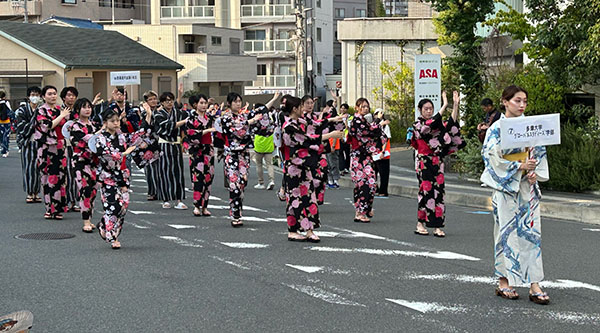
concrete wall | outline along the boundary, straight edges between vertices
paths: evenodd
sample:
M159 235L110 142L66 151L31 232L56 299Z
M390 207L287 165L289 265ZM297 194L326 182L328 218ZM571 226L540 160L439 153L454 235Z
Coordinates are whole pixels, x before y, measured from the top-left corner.
M112 11L111 7L100 7L98 2L103 0L85 2L78 0L76 4L64 4L59 0L43 0L42 5L40 21L50 17L53 15L58 16L86 19L94 21L102 20L105 21L110 21L112 17ZM136 0L134 6L136 8L115 8L115 20L145 19L145 1ZM106 0L109 5L111 0Z
M338 22L338 40L342 41L347 40L437 40L437 35L431 18L420 19L410 18L376 18L360 19L356 18L354 19L348 19Z

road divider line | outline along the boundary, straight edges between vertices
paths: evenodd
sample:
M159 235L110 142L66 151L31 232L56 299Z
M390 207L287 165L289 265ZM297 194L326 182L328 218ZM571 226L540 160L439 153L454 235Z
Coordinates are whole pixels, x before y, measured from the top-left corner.
M233 248L244 249L255 249L266 248L270 246L267 244L250 243L238 242L221 242L219 241L220 244Z
M324 267L320 266L304 266L298 265L286 264L286 266L302 271L308 273L314 273L323 270Z
M176 244L186 247L202 248L202 245L191 242L174 236L158 236L159 238L173 242Z
M238 263L215 256L210 256L210 258L212 258L224 263L231 265L244 270L250 270L250 268Z

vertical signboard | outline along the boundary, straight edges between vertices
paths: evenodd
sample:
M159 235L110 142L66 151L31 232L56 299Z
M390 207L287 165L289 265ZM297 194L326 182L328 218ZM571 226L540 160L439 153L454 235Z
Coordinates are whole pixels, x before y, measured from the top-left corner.
M415 55L414 88L415 86L415 120L420 116L418 109L418 102L423 99L430 99L434 104L435 113L438 112L442 102L441 99L441 56L438 54Z

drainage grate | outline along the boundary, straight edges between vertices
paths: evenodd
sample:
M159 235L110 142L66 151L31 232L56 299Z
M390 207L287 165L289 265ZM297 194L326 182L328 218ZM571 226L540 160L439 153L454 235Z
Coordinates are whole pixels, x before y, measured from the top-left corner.
M75 237L75 235L74 234L62 233L31 233L27 234L21 234L14 237L18 239L35 240L56 240L67 239Z

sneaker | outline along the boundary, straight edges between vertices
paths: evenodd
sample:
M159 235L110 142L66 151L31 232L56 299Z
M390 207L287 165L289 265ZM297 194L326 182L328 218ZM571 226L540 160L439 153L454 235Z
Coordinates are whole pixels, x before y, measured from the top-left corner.
M273 181L271 181L267 186L267 190L273 190L274 186L275 185Z
M168 202L163 202L162 207L164 209L168 209L172 207L170 203Z
M184 210L189 208L183 203L183 202L179 202L174 208L180 210Z
M9 153L8 155L8 152L4 154L2 154L3 159L4 158L8 157Z
M266 187L262 184L256 184L254 187L254 189L265 189Z
M333 186L333 188L338 189L336 188L340 188L340 185L336 182L338 181L334 181Z

